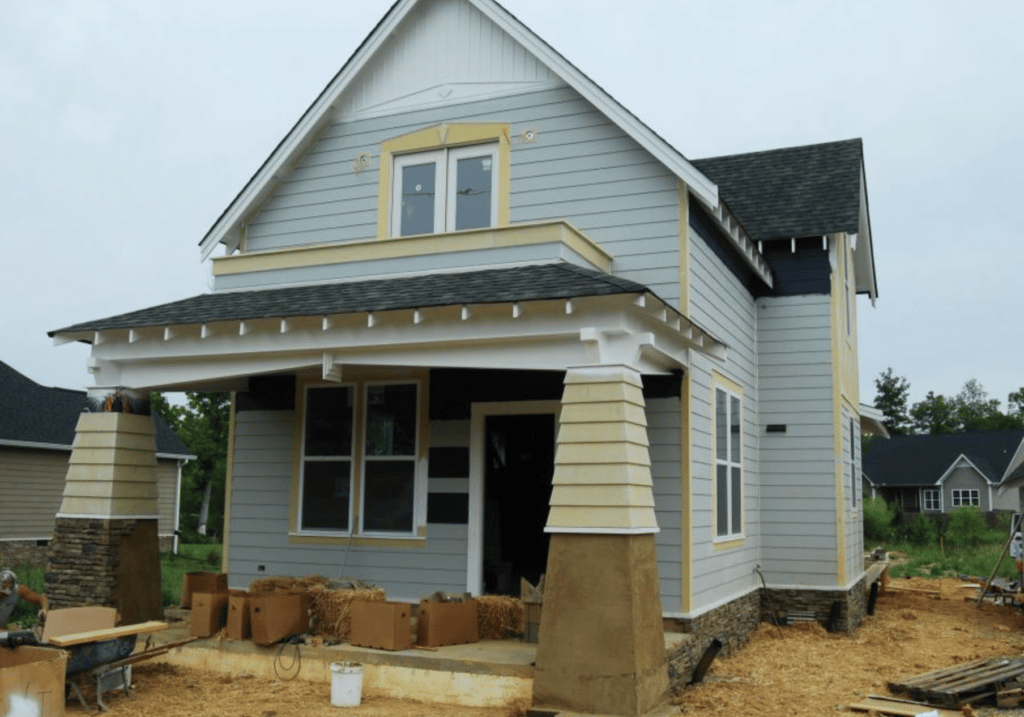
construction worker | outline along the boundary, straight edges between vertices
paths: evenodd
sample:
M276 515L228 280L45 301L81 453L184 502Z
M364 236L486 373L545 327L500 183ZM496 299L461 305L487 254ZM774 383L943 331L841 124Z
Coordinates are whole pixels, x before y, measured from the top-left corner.
M1024 582L1024 543L1021 532L1016 532L1010 546L1010 553L1015 562L1016 569L1018 574L1018 582L1017 591L1021 593Z
M15 574L10 569L2 569L0 573L0 628L5 627L7 621L17 605L19 599L23 599L40 607L39 616L40 624L45 619L45 615L48 609L48 598L35 592L23 585L19 585Z

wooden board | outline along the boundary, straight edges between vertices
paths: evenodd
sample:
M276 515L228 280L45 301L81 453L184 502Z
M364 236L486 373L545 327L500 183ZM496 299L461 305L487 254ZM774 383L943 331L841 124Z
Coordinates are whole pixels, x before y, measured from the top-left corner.
M142 623L111 628L71 634L51 638L48 643L60 647L107 640L134 634L145 634L157 632L167 628L169 623L158 621L151 621Z
M962 712L958 710L950 710L916 702L877 696L871 696L855 704L847 705L851 710L867 712L873 710L881 714L892 715L899 717L915 717L921 714L936 713L941 717L962 717Z
M1003 683L1016 682L1024 675L1024 660L1014 660L1002 658L987 658L956 666L928 672L898 682L890 682L887 687L894 692L906 694L917 700L926 700L932 704L940 704L953 708L995 696L996 692Z

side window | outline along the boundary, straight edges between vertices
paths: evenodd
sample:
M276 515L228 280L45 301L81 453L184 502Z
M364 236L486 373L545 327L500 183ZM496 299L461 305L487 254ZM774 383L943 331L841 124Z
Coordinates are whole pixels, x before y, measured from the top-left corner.
M491 227L497 224L498 207L497 198L498 143L490 143L399 155L394 157L390 236L404 236Z
M715 490L716 512L716 538L739 536L742 532L742 497L741 402L739 397L721 388L715 388Z
M350 527L353 465L352 454L354 409L352 387L336 387L312 388L307 391L301 469L301 496L299 526L304 531L348 532Z

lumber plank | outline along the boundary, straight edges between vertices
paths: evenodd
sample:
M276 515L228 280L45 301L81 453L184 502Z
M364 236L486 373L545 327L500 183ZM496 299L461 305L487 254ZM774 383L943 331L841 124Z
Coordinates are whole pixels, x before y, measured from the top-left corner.
M60 647L64 647L74 645L113 639L134 634L145 634L157 632L168 628L168 623L160 621L150 621L148 622L71 634L51 637L48 643Z
M935 712L941 717L962 717L962 712L958 710L951 710L920 703L877 696L871 696L854 704L846 705L852 710L866 712L873 710L881 714L892 715L899 717L914 717L923 713Z

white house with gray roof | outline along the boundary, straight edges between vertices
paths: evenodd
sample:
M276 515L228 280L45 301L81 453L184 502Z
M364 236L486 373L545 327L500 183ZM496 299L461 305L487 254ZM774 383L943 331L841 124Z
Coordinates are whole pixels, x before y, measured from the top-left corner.
M762 576L779 609L812 609L824 620L838 601L842 628L853 629L864 615L856 295L877 295L862 141L857 139L691 162L493 0L399 0L230 203L200 244L202 259L212 258L213 289L205 295L53 330L56 342L88 342L97 388L233 391L224 565L233 588L273 574L349 574L385 587L389 598L414 600L433 591L517 592L522 576L534 582L547 570L552 536L594 535L652 536L662 615L705 642L722 636L730 647L743 643L761 617Z

